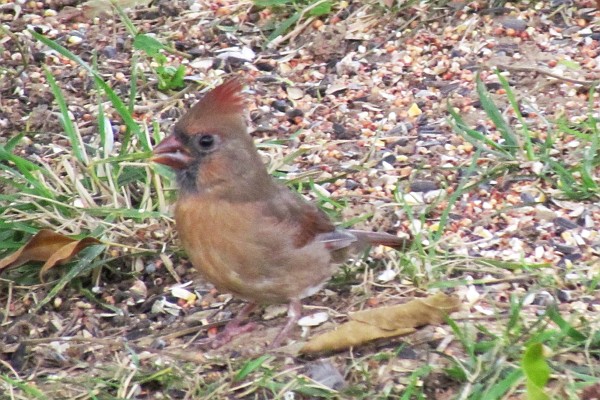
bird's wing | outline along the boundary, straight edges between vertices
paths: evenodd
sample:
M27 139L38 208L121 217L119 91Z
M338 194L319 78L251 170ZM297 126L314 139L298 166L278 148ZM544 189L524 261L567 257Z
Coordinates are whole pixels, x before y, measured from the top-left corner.
M266 210L270 216L275 218L278 223L284 224L295 227L295 232L293 242L296 247L299 248L304 246L316 239L318 235L330 233L334 233L336 229L334 225L326 214L313 204L308 202L295 193L282 186L279 190L276 196L271 197Z

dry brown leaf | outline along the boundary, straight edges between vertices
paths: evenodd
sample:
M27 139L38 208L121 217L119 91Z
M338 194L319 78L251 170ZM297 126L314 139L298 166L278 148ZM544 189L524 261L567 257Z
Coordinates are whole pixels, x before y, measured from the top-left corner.
M596 383L583 389L580 399L583 400L599 400L600 398L600 384Z
M0 260L0 270L19 266L30 261L40 261L45 262L40 271L40 279L43 280L43 275L51 268L68 260L77 254L87 246L100 243L97 239L90 237L78 240L69 237L49 230L41 230L35 235L28 242L14 253Z
M421 299L415 299L405 304L361 311L350 315L350 321L342 325L338 329L318 336L308 341L300 351L302 353L312 353L326 351L335 351L363 344L373 340L409 334L415 332L417 327L429 324L438 324L443 322L445 316L459 310L460 302L458 298L449 296L442 293L438 293L432 296Z

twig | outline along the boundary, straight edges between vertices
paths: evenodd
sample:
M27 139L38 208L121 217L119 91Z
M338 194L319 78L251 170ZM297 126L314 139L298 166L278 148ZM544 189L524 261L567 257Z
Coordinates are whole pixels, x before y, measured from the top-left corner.
M296 28L284 36L281 36L271 41L270 45L275 48L281 44L282 43L295 37L301 33L304 29L314 21L315 17L310 17L300 25L296 25Z
M586 88L590 88L600 84L600 80L591 81L583 80L579 80L565 77L542 68L522 66L517 65L513 66L502 64L498 64L494 67L501 69L518 72L532 72L551 77L560 80L567 82L584 86Z
M9 285L8 290L6 307L5 312L5 314L1 325L5 325L7 323L10 309L10 306L12 302L12 298L13 286L14 282L10 281L9 280Z
M166 105L169 105L173 103L178 99L183 97L186 94L191 91L194 85L188 85L187 87L180 91L174 94L174 95L163 101L159 101L155 103L149 105L143 106L134 106L134 111L137 113L145 113L145 112L160 108Z
M309 25L317 18L312 16L307 19L304 23L300 24L300 22L305 15L311 10L315 8L325 2L327 0L320 0L303 9L300 15L296 24L296 28L290 32L286 35L282 37L275 38L270 44L271 46L276 47L282 43L286 41L296 37L298 35Z

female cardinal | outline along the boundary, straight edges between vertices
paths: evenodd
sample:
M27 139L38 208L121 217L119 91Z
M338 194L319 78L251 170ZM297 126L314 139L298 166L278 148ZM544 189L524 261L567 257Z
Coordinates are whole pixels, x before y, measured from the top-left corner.
M248 132L243 114L244 108L240 81L232 79L210 91L177 122L171 135L165 138L154 150L153 161L175 169L180 192L175 209L176 226L184 248L192 264L217 288L249 301L248 305L229 323L213 343L214 347L225 343L238 333L250 330L253 326L239 324L257 304L289 303L288 322L272 343L272 347L280 346L301 315L301 299L315 294L334 273L333 263L343 262L349 250L354 250L377 244L404 249L407 240L388 234L336 228L325 213L273 179L268 173Z

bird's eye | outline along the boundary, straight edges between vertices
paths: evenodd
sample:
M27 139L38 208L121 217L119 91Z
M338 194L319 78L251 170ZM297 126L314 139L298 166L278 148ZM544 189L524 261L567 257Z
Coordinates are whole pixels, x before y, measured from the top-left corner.
M205 134L206 135L201 135L198 139L198 145L199 145L201 149L205 149L206 150L212 148L215 142L215 138L213 135Z

